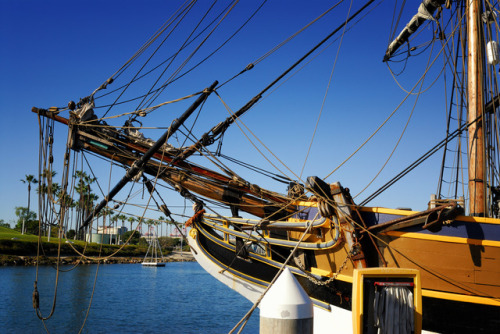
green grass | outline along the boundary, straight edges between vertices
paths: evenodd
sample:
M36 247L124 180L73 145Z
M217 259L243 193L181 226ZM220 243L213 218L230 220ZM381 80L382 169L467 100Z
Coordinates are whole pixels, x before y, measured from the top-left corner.
M18 231L4 227L0 227L0 239L6 239L17 238L21 240L34 241L36 241L38 237L34 235L28 234L23 235Z
M22 235L20 232L4 227L0 227L0 254L23 256L33 256L37 254L38 240L38 236L29 234ZM72 246L80 252L90 256L106 256L112 254L121 247L114 245L103 245L95 243L86 243L83 241L71 240ZM115 256L124 257L141 257L145 255L147 248L141 246L127 245ZM59 240L52 236L49 243L46 237L41 237L43 253L48 256L56 256L58 251L59 244ZM63 238L61 245L61 254L67 256L76 256L78 255Z

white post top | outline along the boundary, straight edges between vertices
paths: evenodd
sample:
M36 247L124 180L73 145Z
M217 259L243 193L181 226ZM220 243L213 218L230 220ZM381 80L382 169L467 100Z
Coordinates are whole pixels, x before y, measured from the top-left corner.
M313 317L313 305L311 300L300 284L288 268L285 268L272 287L271 287L262 300L260 307L260 316L263 317L277 319L305 319Z

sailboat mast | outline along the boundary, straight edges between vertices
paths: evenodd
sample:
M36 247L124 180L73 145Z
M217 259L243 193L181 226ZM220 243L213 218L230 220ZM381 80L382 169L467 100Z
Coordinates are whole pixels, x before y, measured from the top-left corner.
M471 216L485 216L484 185L484 146L483 123L482 118L477 119L483 114L483 52L481 48L480 7L480 2L477 0L468 1L467 16L468 56L467 66L468 70L468 122L472 123L469 128L469 138L468 142L469 164L468 168L469 178L469 212Z

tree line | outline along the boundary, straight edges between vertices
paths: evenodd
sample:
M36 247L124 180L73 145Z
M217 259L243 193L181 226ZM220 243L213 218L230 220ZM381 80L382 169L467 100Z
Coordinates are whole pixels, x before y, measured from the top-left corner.
M20 206L15 208L17 219L14 229L26 233L38 235L40 233L45 236L64 237L69 239L84 240L86 234L92 235L92 231L97 231L97 227L87 226L84 230L80 228L82 223L91 212L99 196L93 192L93 185L96 181L96 177L92 177L83 171L75 171L74 178L73 196L65 192L57 182L52 182L57 172L45 170L40 176L40 182L34 175L25 175L25 178L19 181L27 185L27 207ZM126 215L120 212L115 214L115 210L105 207L99 213L96 219L98 227L105 230L118 228L120 223L123 228L127 224L131 229L123 235L115 236L109 241L116 244L126 241L134 230L133 225L140 222L141 218L131 215ZM161 216L157 219L142 219L142 223L147 226L148 231L153 228L156 234L163 235L163 223L170 224ZM32 186L38 184L36 192L46 200L39 202L39 211L42 216L42 224L36 212L32 211L30 201ZM66 223L63 231L59 231L59 220L62 209L66 211L66 217L71 216ZM136 231L130 243L134 244L139 243L141 235L140 231ZM10 225L0 220L1 226L11 227ZM164 243L172 243L170 240ZM59 211L55 213L57 207Z

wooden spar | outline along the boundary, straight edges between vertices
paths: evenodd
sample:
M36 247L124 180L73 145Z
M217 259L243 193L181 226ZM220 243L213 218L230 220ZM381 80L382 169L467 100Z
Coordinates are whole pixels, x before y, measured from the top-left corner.
M186 170L188 170L205 177L228 183L234 180L233 179L224 175L205 168L200 167L189 163L183 160L177 160L168 156L166 156L162 153L155 153L154 157L159 160L168 163L173 166L178 166ZM288 199L274 192L264 189L259 188L258 194L250 185L244 184L239 184L238 186L240 190L250 193L257 196L262 197L275 202L283 203L287 203ZM132 143L121 143L124 145L136 151L141 152L145 152L146 150L140 146Z
M225 175L216 172L190 163L186 161L180 160L173 162L173 158L165 152L156 152L152 157L168 165L179 167L189 172L206 178L228 183L232 181L233 179ZM272 202L283 203L287 203L288 199L280 194L261 188L257 188L245 183L238 183L237 187L242 192L251 194L260 198L263 198ZM117 144L124 146L133 151L139 152L143 154L149 149L139 144L117 139L110 137L106 141L80 129L76 132L76 136L89 138L107 145L113 146ZM33 107L32 111L42 116L50 118L60 123L67 125L70 123L68 119L57 115L46 110ZM106 151L91 149L93 145L84 145L84 148L104 157L111 159L113 155L104 153ZM113 159L130 166L134 161L124 161L117 159Z
M152 156L163 163L180 168L188 172L210 179L227 183L231 183L235 184L234 179L225 175L216 172L181 160L174 162L174 158L165 152L157 152ZM241 182L236 182L239 190L274 202L283 203L288 203L289 200L284 196L268 190L260 188L258 189L243 181ZM119 146L124 146L132 151L140 152L144 154L148 149L143 146L131 142L119 141ZM96 137L86 132L79 130L76 135L93 139L107 145L113 145L117 142L112 138L108 138L111 142ZM93 152L101 155L103 154L100 152Z
M208 89L204 91L190 107L182 114L180 118L175 120L167 130L142 157L134 162L124 176L102 201L95 207L93 211L85 220L81 225L80 230L87 226L90 222L100 211L126 184L136 176L152 157L163 145L178 129L185 121L208 96L214 89L218 83L216 80Z
M471 124L469 128L468 144L469 162L468 166L469 182L469 214L472 216L485 216L484 185L484 146L483 121L479 117L483 115L483 53L481 48L480 31L480 4L478 0L473 0L469 2L467 10L468 62L467 60L468 76L468 122ZM473 122L478 118L478 122Z
M202 196L224 203L224 187L204 182L199 182L191 175L179 170L173 168L167 172L163 173L158 177L167 182L173 183ZM264 218L271 216L275 219L291 214L295 207L291 206L287 209L283 209L278 205L274 205L265 200L251 196L243 192L239 203L235 204L239 209L246 212L259 217ZM99 155L126 165L132 165L135 160L131 158L118 154L84 142L84 149L90 151ZM151 161L144 166L144 173L155 176L158 174L158 169L162 168L163 163Z
M38 115L46 117L54 120L60 123L67 125L69 125L69 121L68 119L57 115L57 113L49 111L49 110L39 108L35 107L32 107L32 112L37 113Z

